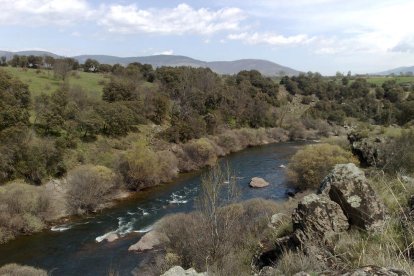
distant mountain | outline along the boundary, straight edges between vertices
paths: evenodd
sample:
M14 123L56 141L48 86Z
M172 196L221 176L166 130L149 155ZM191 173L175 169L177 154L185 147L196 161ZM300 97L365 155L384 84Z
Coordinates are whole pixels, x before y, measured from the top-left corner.
M30 56L28 55L41 56L51 56L55 58L62 57L60 56L50 52L44 51L40 51L34 50L32 51L20 51L16 52L4 51L0 51L0 57L2 56L6 56L7 60L11 59L13 56L14 55L23 55Z
M386 71L378 73L376 74L379 75L389 75L393 74L398 75L401 73L405 74L410 72L413 73L414 73L414 66L410 66L412 67L400 67Z
M300 72L291 68L280 65L266 60L254 59L241 59L243 60L229 61L224 61L208 62L208 67L214 71L220 74L234 74L239 72L242 70L256 70L260 71L264 75L270 76L279 75L298 75Z
M300 72L291 68L284 66L278 64L270 61L258 59L245 59L233 61L218 61L208 62L199 60L184 56L174 55L157 55L138 57L121 57L105 55L81 55L72 57L83 63L89 58L97 60L98 62L112 65L118 63L124 65L134 62L138 62L144 64L150 64L154 67L166 66L170 66L174 67L179 66L202 67L207 67L220 74L236 74L243 70L257 70L267 76L292 75L298 75ZM23 55L47 55L55 57L60 57L60 56L52 53L41 51L28 51L14 52L0 51L0 56L5 56L10 60L14 54Z

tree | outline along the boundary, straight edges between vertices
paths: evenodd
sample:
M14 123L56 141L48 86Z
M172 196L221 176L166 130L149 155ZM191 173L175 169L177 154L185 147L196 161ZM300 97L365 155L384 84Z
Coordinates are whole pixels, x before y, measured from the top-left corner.
M56 77L60 78L64 81L67 77L70 71L71 73L73 66L73 64L67 59L58 59L54 60L53 70Z
M84 64L84 71L87 72L98 72L99 68L99 64L100 65L98 61L94 59L87 59Z
M7 57L6 56L2 56L0 60L0 66L7 66Z
M44 64L46 68L46 69L50 69L53 68L55 62L55 58L54 58L51 56L45 56L44 59Z
M137 95L135 92L135 87L133 83L121 78L122 79L118 79L112 78L111 81L104 86L103 91L102 99L105 101L109 102L122 101L130 101L135 100L137 99Z
M103 129L104 125L104 121L94 109L90 108L89 109L83 110L77 115L77 119L76 119L80 130L83 134L83 138L85 138L89 137L93 138Z

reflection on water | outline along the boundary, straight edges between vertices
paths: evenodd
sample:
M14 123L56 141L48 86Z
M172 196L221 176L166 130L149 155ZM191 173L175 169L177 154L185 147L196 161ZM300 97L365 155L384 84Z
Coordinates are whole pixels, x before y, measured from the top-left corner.
M31 236L21 237L7 244L0 247L0 265L12 262L31 265L46 269L53 275L107 275L109 271L116 271L123 275L128 275L139 263L144 255L128 252L128 247L139 240L143 233L150 231L153 224L162 217L171 213L188 212L194 209L194 198L198 195L201 172L183 175L172 183L140 193L133 198L120 203L116 207L107 210L95 216L65 224L53 226L50 230ZM251 148L224 158L220 161L228 163L235 175L241 191L242 200L257 197L278 200L285 199L288 188L283 168L289 158L302 143L282 143ZM267 180L271 185L263 189L251 189L248 185L251 178L256 176L261 177ZM109 234L116 234L122 238L110 244L104 240Z

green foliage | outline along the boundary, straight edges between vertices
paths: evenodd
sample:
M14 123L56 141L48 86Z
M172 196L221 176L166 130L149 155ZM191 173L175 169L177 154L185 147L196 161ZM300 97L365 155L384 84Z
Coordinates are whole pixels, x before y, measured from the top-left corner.
M160 152L155 152L149 148L147 144L143 141L138 141L131 150L128 151L122 158L118 169L122 176L127 187L132 190L138 190L159 184L164 181L168 181L177 174L177 161L175 157L172 153L164 151Z
M0 69L0 131L4 130L4 129L18 125L29 125L29 114L28 110L30 103L30 94L28 90L28 87L18 80L13 78L8 74Z
M351 153L336 145L324 144L318 144L314 145L308 145L301 149L292 157L288 166L288 173L291 179L297 187L303 190L308 189L318 189L321 181L333 168L336 164L351 163L358 163L357 159Z
M112 79L110 83L106 84L103 89L103 94L102 98L103 100L108 102L123 101L128 101L135 100L137 99L137 95L135 92L135 88L134 84L124 79Z

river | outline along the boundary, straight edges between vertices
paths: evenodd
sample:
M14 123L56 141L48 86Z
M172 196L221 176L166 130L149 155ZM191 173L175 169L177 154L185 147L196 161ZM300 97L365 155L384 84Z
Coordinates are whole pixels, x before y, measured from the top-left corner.
M52 275L107 275L111 271L115 271L122 275L130 275L131 271L143 260L143 254L128 251L128 247L137 242L144 232L148 231L155 222L167 214L192 211L194 207L194 199L198 194L200 183L200 177L205 169L194 173L183 174L174 182L139 193L135 196L119 203L115 206L91 217L74 220L67 224L54 226L53 231L49 230L29 236L22 236L0 247L0 266L9 263L16 263L29 265L45 269ZM242 200L258 197L276 200L282 200L286 198L286 192L289 188L286 179L285 172L282 165L286 165L289 159L304 142L293 142L267 145L250 148L223 158L219 161L228 164L237 177ZM255 176L262 177L272 184L264 189L253 189L248 186L250 179ZM102 240L106 233L115 232L122 236L119 240L109 243Z

